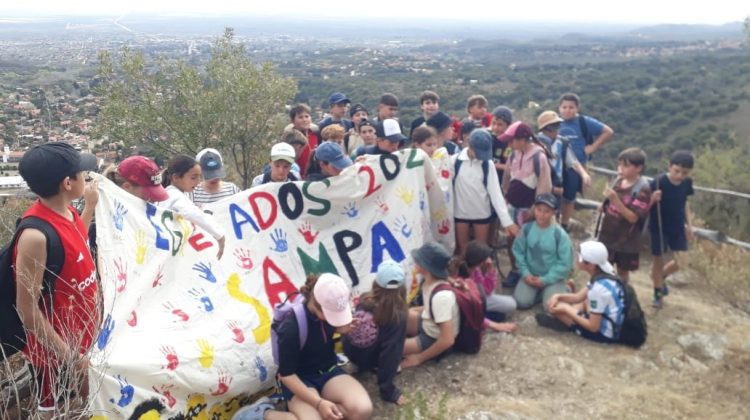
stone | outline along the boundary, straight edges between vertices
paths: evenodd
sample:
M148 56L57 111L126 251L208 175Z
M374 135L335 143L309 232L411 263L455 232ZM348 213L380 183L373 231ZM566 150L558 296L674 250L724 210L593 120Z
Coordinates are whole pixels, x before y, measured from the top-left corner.
M728 341L725 335L720 334L692 333L682 335L678 337L677 341L684 351L691 356L700 360L723 360Z

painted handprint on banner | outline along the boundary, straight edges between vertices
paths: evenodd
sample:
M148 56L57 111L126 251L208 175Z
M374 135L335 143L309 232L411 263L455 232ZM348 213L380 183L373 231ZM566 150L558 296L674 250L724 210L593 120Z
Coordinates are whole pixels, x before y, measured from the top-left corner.
M115 326L115 321L112 319L111 314L108 314L103 324L98 336L97 341L97 348L102 351L107 345L110 339L111 334Z
M231 320L226 322L227 327L229 328L233 335L233 340L238 343L243 343L245 340L244 334L235 321Z
M188 292L193 298L197 300L201 303L200 308L208 313L213 311L214 309L213 303L206 293L205 289L201 288L191 288Z
M211 263L206 264L206 263L201 262L194 265L192 269L198 272L200 278L215 284L217 280L215 276L212 271L212 267Z
M272 250L280 253L284 253L288 251L288 247L287 236L285 232L281 228L277 228L270 234L271 238L274 243L274 247L269 248Z
M444 199L445 203L450 203L451 199L451 192L449 191L445 191L444 194Z
M219 396L225 394L229 390L229 386L233 379L231 375L227 372L223 370L220 370L219 373L218 383L216 389L210 388L209 390L213 396Z
M319 233L317 232L313 233L310 223L306 221L297 231L302 235L304 240L309 244L313 244Z
M344 207L342 212L341 213L342 215L346 215L348 217L352 219L356 218L359 214L359 211L355 202L351 202L346 206Z
M118 231L122 232L124 227L124 217L128 212L124 205L115 199L114 202L114 212L112 216L113 223L115 227Z
M407 205L409 205L413 202L414 198L414 191L408 188L403 186L399 186L396 191L396 195Z
M162 400L169 409L173 408L176 403L176 400L172 394L171 395L171 391L174 387L174 384L164 384L158 388L155 386L151 386L154 391L162 396L161 400Z
M120 387L120 397L116 404L120 407L125 407L132 402L134 394L134 390L133 386L128 383L126 378L121 377L121 375L117 374L116 378ZM115 403L115 399L110 399L110 403Z
M137 324L137 314L135 310L132 310L130 316L127 321L127 324L132 327L135 327Z
M236 248L233 254L236 259L236 265L240 268L245 270L249 270L253 268L253 262L252 262L250 250L245 248Z
M424 191L420 191L419 194L419 203L420 211L422 211L425 209L426 205L426 195Z
M409 239L412 234L412 230L407 221L406 216L402 216L397 218L394 223L394 227L402 234L404 238Z
M116 270L116 290L118 293L123 292L127 284L128 279L127 270L127 263L123 262L122 258L119 258L114 261L114 263Z
M378 207L378 211L382 212L384 216L385 215L389 212L389 207L387 203L384 200L382 196L378 196L376 200L376 204Z
M178 318L178 320L173 321L175 322L180 321L185 322L189 320L189 315L180 309L176 309L173 304L169 301L165 302L161 305L165 308L165 310Z
M166 369L174 371L178 367L179 363L179 359L175 351L174 347L164 345L160 347L160 350L165 357L167 361L167 365L162 367L162 369Z
M268 371L266 366L264 362L261 357L257 356L255 358L255 365L258 371L259 376L259 380L262 382L266 381L268 377Z
M152 287L154 288L161 285L161 281L163 277L163 264L158 267L158 268L157 272L152 282Z
M146 245L145 234L142 230L138 230L135 236L136 249L135 260L136 264L140 265L144 264L146 255L147 247Z
M444 219L439 223L438 228L438 233L442 235L447 235L450 230L450 223L448 219Z
M197 342L200 351L200 355L198 359L201 366L205 368L209 368L213 365L214 359L214 348L207 340L203 339L199 339Z

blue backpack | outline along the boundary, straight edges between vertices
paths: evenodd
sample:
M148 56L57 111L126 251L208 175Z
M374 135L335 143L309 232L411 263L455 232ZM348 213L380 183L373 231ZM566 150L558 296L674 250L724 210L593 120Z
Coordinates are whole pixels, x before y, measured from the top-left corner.
M287 297L285 301L275 307L273 311L273 317L271 329L272 353L273 359L276 365L279 366L279 356L278 331L280 327L289 317L294 316L298 324L300 349L304 347L308 334L308 330L307 319L304 306L305 302L304 296L298 292Z

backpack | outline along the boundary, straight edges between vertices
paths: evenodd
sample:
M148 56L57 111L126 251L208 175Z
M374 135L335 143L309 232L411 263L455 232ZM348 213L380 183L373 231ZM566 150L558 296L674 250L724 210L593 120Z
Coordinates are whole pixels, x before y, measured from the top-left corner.
M486 189L488 185L489 165L489 161L482 161L483 180L483 184ZM454 175L453 182L454 186L461 166L462 166L463 161L456 157L454 164Z
M632 286L615 276L602 275L592 280L595 281L606 279L613 280L619 285L623 292L623 323L618 327L614 321L604 314L601 315L612 323L615 328L615 335L620 343L635 348L641 347L645 342L647 338L647 324L644 313L641 307L636 293Z
M478 353L481 347L484 330L483 326L486 310L486 297L484 291L472 281L466 281L459 279L452 279L445 283L438 284L432 291L430 297L430 316L434 321L433 305L432 303L434 295L440 291L449 290L453 292L459 307L460 317L460 330L454 341L453 349L462 352L472 354Z
M308 334L308 330L307 319L304 308L305 300L303 295L298 292L287 297L285 301L279 304L274 308L271 329L272 354L274 362L278 367L279 360L278 330L284 321L291 316L295 317L297 321L299 333L300 349L304 347Z
M46 270L43 275L40 303L43 299L51 298L55 288L55 281L62 270L65 259L64 249L58 233L49 223L42 219L34 216L29 216L17 221L14 235L10 243L0 251L0 337L2 341L3 360L23 349L26 345L26 333L16 308L16 284L13 273L13 252L15 245L23 230L30 228L38 230L45 235L47 252Z

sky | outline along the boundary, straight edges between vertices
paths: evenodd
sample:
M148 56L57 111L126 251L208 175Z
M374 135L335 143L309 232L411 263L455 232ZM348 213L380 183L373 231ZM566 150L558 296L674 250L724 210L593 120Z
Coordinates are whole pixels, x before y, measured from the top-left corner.
M4 17L46 16L63 14L70 15L118 15L130 13L173 15L275 15L292 15L296 17L329 17L335 19L345 17L401 19L418 18L456 20L497 21L620 23L649 23L719 24L741 20L750 15L750 2L743 0L717 0L698 2L682 0L620 0L616 1L588 0L531 0L512 2L497 0L474 0L470 3L457 0L437 1L372 0L366 3L377 7L367 7L365 3L348 0L282 0L278 1L260 0L49 0L16 1L3 0L0 6L0 19Z

